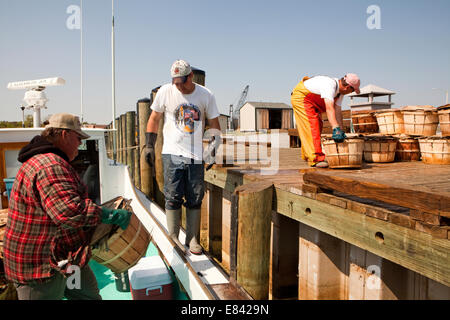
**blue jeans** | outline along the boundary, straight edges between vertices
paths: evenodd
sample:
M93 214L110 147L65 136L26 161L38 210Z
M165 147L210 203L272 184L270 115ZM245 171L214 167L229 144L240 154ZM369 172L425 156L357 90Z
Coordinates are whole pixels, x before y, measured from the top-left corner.
M185 207L189 209L200 209L204 194L204 167L203 163L194 163L194 160L180 156L166 154L162 154L164 174L164 186L165 208L169 210L177 210L184 204Z

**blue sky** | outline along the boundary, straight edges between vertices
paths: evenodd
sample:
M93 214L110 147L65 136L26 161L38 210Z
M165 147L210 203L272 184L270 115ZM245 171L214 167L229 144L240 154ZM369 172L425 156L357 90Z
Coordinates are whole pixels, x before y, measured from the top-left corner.
M357 73L361 79L361 85L374 84L398 93L393 96L394 107L428 104L437 106L445 103L445 90L450 90L450 1L446 0L388 0L298 1L290 0L267 1L245 0L197 0L185 1L115 0L116 42L116 115L135 109L137 100L149 96L151 89L170 81L170 66L178 57L187 60L194 66L206 71L206 86L214 92L221 113L228 113L229 104L236 103L246 84L250 86L248 100L290 103L290 91L304 75L325 75L340 77L349 72ZM60 76L66 80L66 86L47 88L45 92L50 100L42 114L43 119L51 113L63 112L80 113L80 31L67 29L66 22L70 15L65 12L70 5L80 5L80 0L0 0L0 120L22 120L20 106L25 91L6 90L7 82ZM109 123L112 117L111 102L111 0L83 0L84 69L84 119L89 122ZM369 30L367 20L371 15L366 12L370 4L380 7L381 29ZM344 107L348 105L349 99L345 98Z

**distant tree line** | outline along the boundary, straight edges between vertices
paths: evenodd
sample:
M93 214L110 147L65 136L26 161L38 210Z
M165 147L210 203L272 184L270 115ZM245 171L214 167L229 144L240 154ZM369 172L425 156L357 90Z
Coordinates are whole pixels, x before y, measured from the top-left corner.
M0 128L22 128L22 121L0 121ZM25 118L24 124L25 128L29 128L33 127L33 116L31 115L27 115Z

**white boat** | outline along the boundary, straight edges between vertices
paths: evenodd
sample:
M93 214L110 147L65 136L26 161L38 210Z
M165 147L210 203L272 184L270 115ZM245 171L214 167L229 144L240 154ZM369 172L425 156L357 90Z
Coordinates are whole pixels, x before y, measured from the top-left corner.
M213 300L221 298L212 287L229 287L229 278L214 261L205 254L200 255L184 254L178 249L168 235L165 214L161 208L146 197L141 191L134 187L126 165L115 164L113 160L107 158L105 142L105 129L93 129L82 129L91 137L80 146L80 154L75 161L86 156L88 144L95 147L95 152L98 157L99 171L100 199L101 204L116 197L121 196L127 199L131 199L131 206L135 214L152 237L152 243L158 250L167 264L173 272L186 293L189 299L200 300ZM19 150L44 129L40 128L15 128L13 129L0 129L0 180L3 187L3 178L14 178L21 165L17 160ZM2 199L3 207L8 204L2 188ZM180 241L184 244L185 234L181 229L180 234ZM121 295L117 295L103 298L116 299ZM111 278L111 285L114 286L114 279ZM83 165L88 165L84 159Z

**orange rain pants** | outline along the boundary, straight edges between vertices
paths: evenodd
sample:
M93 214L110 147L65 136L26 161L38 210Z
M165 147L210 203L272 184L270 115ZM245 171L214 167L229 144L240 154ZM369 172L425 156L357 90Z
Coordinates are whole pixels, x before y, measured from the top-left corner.
M312 93L304 86L304 82L310 78L305 76L294 89L291 95L291 100L299 136L301 143L301 147L302 159L307 160L309 165L312 166L321 161L325 161L325 155L322 150L321 143L321 134L323 126L321 115L321 113L326 112L325 101L317 94Z

